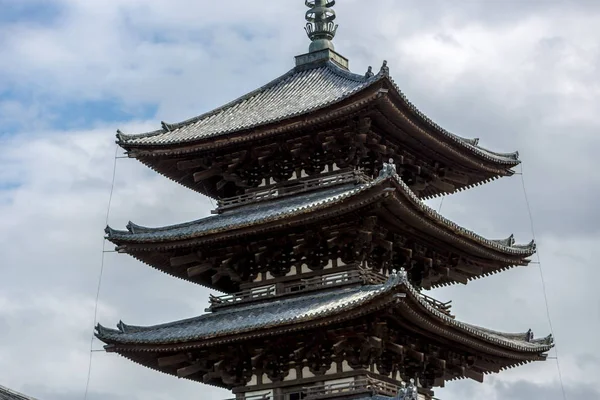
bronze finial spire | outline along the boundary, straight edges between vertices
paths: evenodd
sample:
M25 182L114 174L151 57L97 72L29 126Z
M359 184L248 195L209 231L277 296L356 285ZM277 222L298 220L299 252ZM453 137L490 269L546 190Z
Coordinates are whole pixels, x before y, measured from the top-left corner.
M311 9L306 14L306 19L308 22L305 28L308 36L312 42L309 48L309 52L314 52L326 49L334 50L334 46L332 42L336 32L338 25L333 22L336 17L335 11L331 9L335 4L335 0L305 0L305 5Z

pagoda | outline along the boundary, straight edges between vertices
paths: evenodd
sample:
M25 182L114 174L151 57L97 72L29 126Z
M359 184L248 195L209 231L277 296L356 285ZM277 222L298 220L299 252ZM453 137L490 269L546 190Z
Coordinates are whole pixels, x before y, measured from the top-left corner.
M454 316L450 305L429 297L423 291L445 285L461 284L517 266L528 265L536 244L516 244L512 235L502 240L489 240L446 219L425 204L423 200L464 190L514 173L512 169L519 164L518 153L497 153L480 147L477 139L464 139L438 126L410 103L391 78L386 61L377 73L351 74L347 59L335 51L332 42L336 32L334 0L307 0L306 31L311 41L309 52L296 57L294 68L266 85L222 107L180 123L163 123L160 130L137 135L117 134L118 144L133 158L186 187L217 200L217 207L208 218L154 229L129 222L126 230L106 229L107 239L116 245L117 250L167 274L213 289L206 315L144 328L119 322L116 330L97 325L96 334L107 350L166 374L232 390L237 399L433 399L434 390L449 381L467 378L482 382L485 375L545 358L553 343L551 336L535 340L530 330L525 333L503 333L460 322Z

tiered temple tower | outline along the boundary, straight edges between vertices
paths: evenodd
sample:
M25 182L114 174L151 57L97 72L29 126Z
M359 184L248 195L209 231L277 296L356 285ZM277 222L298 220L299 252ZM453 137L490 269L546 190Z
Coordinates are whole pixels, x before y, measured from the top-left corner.
M443 387L446 381L467 378L482 382L484 375L533 361L544 360L553 338L534 339L531 331L521 334L500 333L457 321L449 306L425 295L421 290L460 283L526 264L535 251L535 244L516 245L512 236L503 240L488 240L448 220L424 204L422 200L464 190L513 173L512 168L519 164L517 153L501 154L479 147L477 139L464 139L439 127L411 104L391 79L386 61L378 73L354 74L348 70L348 60L336 52L331 42L336 33L334 0L305 1L308 7L306 31L312 42L309 53L298 56L294 69L264 86L216 110L177 124L162 123L161 130L138 135L118 134L118 142L130 155L159 173L195 191L219 200L212 217L161 228L149 228L130 223L124 231L107 228L107 237L119 250L165 273L223 293L211 296L207 315L145 328L119 323L117 331L97 325L97 337L108 345L105 349L164 373L232 390L237 399L385 399L432 399L434 387Z

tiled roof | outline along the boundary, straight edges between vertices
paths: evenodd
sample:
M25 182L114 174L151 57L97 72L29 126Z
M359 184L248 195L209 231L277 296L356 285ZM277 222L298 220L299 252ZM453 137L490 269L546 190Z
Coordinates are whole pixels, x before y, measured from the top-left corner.
M287 299L226 309L184 321L144 328L131 326L119 323L119 331L104 328L99 326L97 336L104 341L116 341L120 343L145 344L176 343L221 336L229 334L292 323L297 323L336 314L339 310L353 308L391 289L396 282L389 280L388 284L332 291Z
M177 124L164 124L165 129L141 135L126 135L122 134L118 136L120 143L128 145L150 144L155 145L178 143L207 138L242 130L278 121L315 110L340 101L374 82L378 78L369 78L351 73L337 66L331 61L318 68L292 70L262 87L225 105L210 112Z
M392 274L386 283L378 285L369 285L341 290L337 289L311 295L301 295L297 297L226 309L203 315L196 318L160 325L148 327L131 326L120 322L117 330L111 329L98 325L96 335L101 340L109 344L153 345L166 344L176 344L215 338L263 329L307 322L329 316L344 314L385 295L389 295L389 302L399 300L415 313L440 320L442 329L446 330L448 326L467 335L500 347L528 353L538 354L550 350L553 346L551 337L540 340L526 341L527 334L509 334L492 331L457 321L429 305L410 284L405 270ZM407 298L396 297L403 292Z
M114 241L123 240L139 242L150 242L172 240L201 236L221 231L234 229L284 218L327 206L358 193L375 185L375 182L363 185L348 184L277 200L256 203L195 221L161 228L147 228L129 222L127 231L118 231L108 227L106 231L109 239Z
M2 386L0 386L0 400L36 400L36 399L17 392Z
M260 88L214 110L182 122L174 124L163 123L163 129L141 134L130 135L119 132L117 136L119 144L125 147L134 146L158 146L184 143L233 133L280 121L321 109L339 102L383 79L388 79L402 99L406 107L433 130L461 147L493 162L514 166L518 164L518 153L497 153L478 146L478 139L463 138L444 129L429 118L410 102L400 89L386 73L380 73L371 77L353 74L330 61L310 68L295 68Z
M463 236L484 246L503 253L527 257L535 253L535 243L531 242L526 245L515 245L513 241L500 241L487 239L447 219L428 206L416 196L397 174L377 178L369 183L360 185L348 184L291 197L251 204L221 214L182 224L158 228L149 228L129 223L126 231L115 230L107 226L106 232L108 239L116 243L148 243L172 241L184 239L196 238L223 231L229 231L240 228L279 220L339 204L342 200L350 198L369 189L383 184L386 180L391 179L397 187L397 192L409 200L417 211L425 214L438 225L453 233L457 232Z

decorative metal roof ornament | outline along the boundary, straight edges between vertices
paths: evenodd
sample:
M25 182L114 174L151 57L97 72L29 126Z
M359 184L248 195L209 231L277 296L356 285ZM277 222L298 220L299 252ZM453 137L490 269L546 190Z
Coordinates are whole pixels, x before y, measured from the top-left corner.
M379 178L382 178L391 177L397 174L396 166L393 159L391 158L390 158L388 163L383 163L382 169L380 170L379 174Z
M305 0L305 5L311 9L305 13L307 22L305 29L308 36L312 42L309 48L309 52L315 52L321 50L328 49L335 50L332 41L335 36L338 26L333 22L336 17L335 11L331 9L335 4L335 0Z
M418 391L414 379L410 379L408 387L405 382L402 382L396 398L396 400L418 400Z
M532 330L530 329L529 329L526 334L526 341L528 342L532 342L534 339L534 335Z

